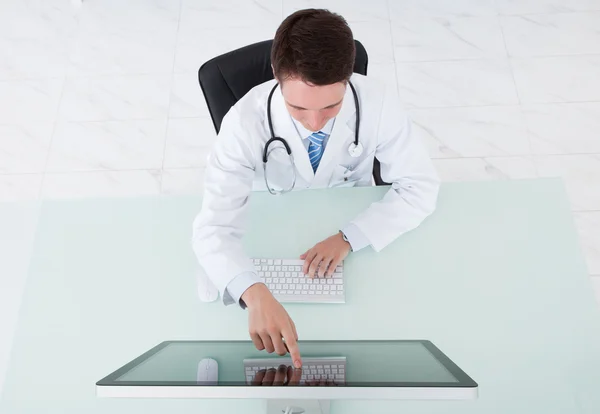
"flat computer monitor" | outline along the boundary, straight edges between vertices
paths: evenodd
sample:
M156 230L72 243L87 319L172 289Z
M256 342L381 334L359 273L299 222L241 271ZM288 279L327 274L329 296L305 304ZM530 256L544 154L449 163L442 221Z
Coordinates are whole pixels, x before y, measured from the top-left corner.
M163 342L96 383L97 397L152 398L256 398L270 400L271 412L306 413L328 413L330 400L343 399L419 399L428 400L477 398L478 384L428 340L395 340L387 341L360 340L356 341L299 341L304 366L299 370L293 368L289 357L283 357L256 350L251 341L171 341Z

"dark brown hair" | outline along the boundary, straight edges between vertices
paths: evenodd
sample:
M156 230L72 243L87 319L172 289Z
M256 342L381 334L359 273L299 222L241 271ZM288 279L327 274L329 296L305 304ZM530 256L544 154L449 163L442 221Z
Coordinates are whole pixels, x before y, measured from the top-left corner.
M355 60L356 50L352 32L346 21L342 16L323 9L306 9L297 11L286 18L279 27L274 38L271 54L271 62L273 66L275 76L281 80L291 77L297 77L310 84L322 86L346 81L352 76Z

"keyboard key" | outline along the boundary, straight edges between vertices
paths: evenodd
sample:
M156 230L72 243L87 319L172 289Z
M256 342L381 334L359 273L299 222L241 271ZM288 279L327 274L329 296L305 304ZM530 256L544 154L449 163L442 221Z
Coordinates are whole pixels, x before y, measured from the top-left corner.
M299 295L303 293L301 292L303 291L298 290L294 291L295 296L296 295Z
M289 288L290 290L294 290L296 289L296 285L292 283L290 285L289 283Z
M293 282L293 279L291 277L287 277L285 281L285 283L290 284L294 283Z
M290 290L288 290L287 293L289 295L293 295L294 293L294 291Z
M315 295L316 294L314 290L310 290L308 291L309 295Z
M337 266L335 270L335 273L342 273L343 271L343 267L341 266Z
M282 266L281 269L282 271L287 272L288 270L288 266Z
M339 374L335 376L335 380L344 380L344 375L341 375Z
M316 288L317 291L321 291L323 290L323 286L321 285L317 285Z
M327 284L330 285L334 284L334 280L332 279L327 279Z
M282 270L282 266L275 266L275 271L279 271L278 272Z
M282 285L280 284L276 284L276 288L277 290L281 290L282 289Z
M334 273L333 275L333 279L343 279L343 274L339 273Z
M329 291L330 288L329 285L325 285L324 287L323 285L323 290L325 291Z
M303 261L299 259L283 259L283 264L288 265L298 265L302 263L303 263Z
M281 265L282 261L283 260L278 259L275 259L274 262L275 265Z
M316 293L318 295L322 295L323 293L323 291L319 290L317 290Z
M293 278L292 283L296 284L300 283L299 280L299 278Z

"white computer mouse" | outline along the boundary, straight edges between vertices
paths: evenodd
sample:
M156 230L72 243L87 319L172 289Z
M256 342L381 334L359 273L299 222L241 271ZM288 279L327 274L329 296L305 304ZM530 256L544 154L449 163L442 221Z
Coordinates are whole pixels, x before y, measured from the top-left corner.
M209 358L205 358L200 361L198 365L197 378L197 382L204 384L215 385L218 383L218 364L216 360Z
M196 273L197 279L197 283L198 293L199 299L203 302L212 302L218 299L219 295L219 291L210 280L202 268L200 267Z

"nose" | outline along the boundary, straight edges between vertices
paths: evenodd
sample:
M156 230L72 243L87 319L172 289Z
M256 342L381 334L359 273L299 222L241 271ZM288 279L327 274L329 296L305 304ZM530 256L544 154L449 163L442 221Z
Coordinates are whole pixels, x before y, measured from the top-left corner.
M316 112L311 112L308 116L307 120L307 124L310 126L313 131L317 131L323 128L323 127L325 123L325 119L323 115L318 111L314 111Z

